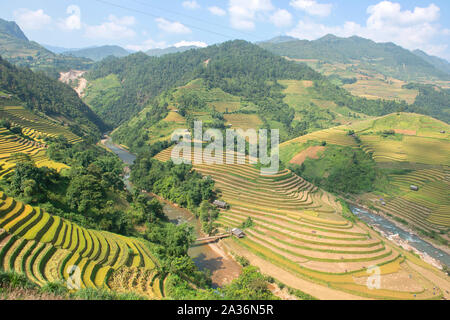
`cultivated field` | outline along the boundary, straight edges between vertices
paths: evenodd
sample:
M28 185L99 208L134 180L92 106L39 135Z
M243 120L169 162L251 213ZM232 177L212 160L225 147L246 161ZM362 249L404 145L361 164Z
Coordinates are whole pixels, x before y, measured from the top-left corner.
M16 161L14 154L21 153L29 155L38 167L47 167L55 169L59 171L69 167L64 164L55 162L49 159L45 154L45 146L38 142L13 135L7 129L0 128L0 179L13 171Z
M134 292L145 295L152 299L160 299L163 295L163 281L157 273L157 262L150 253L147 243L137 239L125 237L106 232L86 229L59 217L48 214L39 208L35 208L17 201L0 192L0 268L25 274L29 279L39 285L43 285L48 282L65 281L74 288L108 288L121 292Z
M332 195L323 191L287 170L283 170L273 176L262 176L257 168L250 164L236 165L194 165L195 169L204 175L212 177L220 191L220 197L230 205L230 209L222 211L218 221L223 229L238 227L250 217L255 224L250 228L245 230L246 237L242 239L227 239L224 244L249 259L266 273L278 279L290 279L288 284L295 287L297 283L304 283L296 287L321 299L336 298L341 291L343 297L349 298L432 299L445 294L443 290L432 291L438 284L427 279L411 268L405 261L407 253L383 240L379 235L361 223L345 219L342 215L343 209L339 201ZM371 290L365 285L369 276L365 269L371 266L379 266L381 275L381 288ZM167 149L155 157L161 161L170 161L171 149ZM436 270L417 259L414 262L429 270ZM449 281L439 277L446 286Z
M329 144L333 144L358 148L372 154L379 167L387 170L389 184L372 193L356 196L357 200L374 207L394 217L402 219L411 225L427 232L435 232L449 240L450 220L450 204L448 196L448 191L450 187L450 144L449 125L429 117L415 114L401 114L390 115L373 120L366 120L354 124L316 132L285 143L281 145L281 160L286 164L292 160L308 147L307 142L312 141L320 142L325 141ZM354 130L361 143L348 134L349 130ZM410 190L411 185L418 186L420 190L414 191ZM390 131L395 133L384 134Z
M81 138L77 136L64 127L49 119L39 116L20 106L10 106L0 107L0 117L10 122L12 127L20 127L22 131L22 136L16 135L4 128L0 128L0 179L11 172L15 166L16 161L13 154L22 153L29 155L38 167L47 167L55 169L59 171L69 166L52 161L45 155L46 146L44 142L44 137L54 137L63 136L71 143L76 143L81 142Z

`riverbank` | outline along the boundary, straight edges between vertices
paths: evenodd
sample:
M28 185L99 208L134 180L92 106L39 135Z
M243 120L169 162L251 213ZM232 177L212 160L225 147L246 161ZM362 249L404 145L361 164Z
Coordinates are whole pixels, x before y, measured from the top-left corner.
M418 233L418 232L407 226L397 221L383 212L382 210L378 211L372 210L365 205L351 201L352 200L345 199L346 202L352 205L363 209L370 213L381 217L387 220L398 228L404 231L412 234L424 241L430 243L434 247L445 252L450 255L450 247L440 244L436 240Z
M192 246L189 250L189 254L199 268L203 270L206 269L210 270L214 288L215 287L221 287L230 283L241 274L242 268L239 263L234 260L233 256L229 254L227 250L222 246L221 241ZM146 193L150 196L155 198L164 205L164 213L172 223L180 224L181 223L187 223L193 226L197 238L208 236L201 230L200 222L187 208L182 208L178 205L171 202L153 193Z
M365 223L379 233L384 238L390 241L407 252L412 252L423 261L437 268L442 270L444 265L450 265L450 257L447 252L435 247L430 243L425 241L416 234L405 229L379 214L376 214L360 205L356 206L352 205L350 208L352 212L360 221Z
M214 287L221 287L230 283L241 274L242 268L239 263L236 262L233 257L226 252L220 244L220 242L192 246L189 250L189 255L193 260L199 269L203 270L207 269L211 272L211 276ZM197 237L201 237L205 236L201 229L200 223L193 213L188 210L177 205L153 193L146 193L150 196L155 198L163 204L164 213L171 223L177 224L185 222L193 226ZM117 155L127 166L132 165L136 157L123 147L115 144L110 137L106 136L106 139L101 140L101 144L106 148ZM125 174L124 181L128 188L131 189L131 184L129 181L129 174Z

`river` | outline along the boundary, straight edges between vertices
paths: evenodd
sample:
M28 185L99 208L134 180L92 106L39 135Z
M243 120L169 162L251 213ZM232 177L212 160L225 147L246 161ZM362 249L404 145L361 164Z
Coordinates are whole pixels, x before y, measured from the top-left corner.
M200 270L210 270L213 283L213 287L219 287L229 283L240 275L241 270L241 266L234 260L216 243L209 243L211 244L194 245L189 249L188 253ZM179 207L159 197L156 198L163 204L163 209L166 216L170 222L176 224L187 223L194 227L195 237L202 237L201 224L189 210ZM111 138L102 140L103 145L114 153L128 166L133 164L137 157L124 148L113 143ZM132 192L132 186L129 180L130 176L129 171L127 169L124 178L124 182L128 190Z
M403 240L408 241L410 245L418 250L427 254L431 257L437 260L444 265L450 266L450 255L443 251L435 247L431 244L423 240L416 235L404 230L400 228L392 222L385 218L379 215L371 213L366 210L352 206L351 207L351 211L358 217L363 221L370 225L375 227L387 234L388 236L397 234Z
M199 268L203 270L207 269L211 271L213 283L213 287L221 286L230 282L240 274L241 267L223 251L218 244L211 244L195 245L189 249L189 254ZM437 260L443 264L450 266L450 255L415 235L398 227L394 223L383 217L369 212L363 209L351 206L351 209L354 214L369 225L377 228L388 235L398 234L401 239L408 241L411 246ZM176 206L160 198L159 199L163 204L164 212L168 219L174 224L187 223L193 226L197 237L203 236L200 223L190 211ZM115 144L109 138L101 141L105 146L119 157L126 165L132 165L137 157L125 149ZM124 175L124 181L128 189L131 191L132 187L129 181L129 171Z

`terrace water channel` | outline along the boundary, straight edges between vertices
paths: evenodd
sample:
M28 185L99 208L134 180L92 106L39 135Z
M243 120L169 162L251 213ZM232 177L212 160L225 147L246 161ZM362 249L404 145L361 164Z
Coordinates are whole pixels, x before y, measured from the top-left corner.
M224 252L216 243L211 243L207 244L195 244L189 249L188 253L200 270L210 270L214 287L219 287L229 283L234 279L238 277L241 271L241 266ZM175 206L175 205L158 197L158 199L163 205L163 211L170 222L177 225L184 223L191 225L194 229L195 237L200 238L204 236L201 230L201 225L199 221L189 210ZM103 145L118 156L128 167L134 163L136 156L128 151L124 148L112 142L111 138L102 140ZM128 190L132 192L132 186L129 180L130 176L130 171L126 168L124 178L124 182Z
M396 225L385 218L379 215L371 213L366 210L356 207L350 206L351 211L359 218L370 226L374 226L388 235L393 235L398 234L401 239L408 241L411 246L437 260L443 265L450 266L450 255L443 251L435 247L431 244L423 240L417 236L396 226Z

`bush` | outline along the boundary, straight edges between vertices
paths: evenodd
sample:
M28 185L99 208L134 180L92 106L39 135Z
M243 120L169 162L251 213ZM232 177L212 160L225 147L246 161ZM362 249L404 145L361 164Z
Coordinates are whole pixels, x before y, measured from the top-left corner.
M250 265L250 263L248 259L244 257L240 256L236 256L235 258L238 263L243 267L246 267Z
M67 287L64 282L60 281L61 282L49 282L44 285L40 290L41 293L53 294L59 296L66 296L70 293Z
M84 300L147 300L146 298L137 294L133 293L119 293L112 291L104 289L100 289L86 288L87 289L82 289L73 294L72 296L79 299Z
M0 287L7 288L5 287L14 288L33 289L37 289L37 285L36 285L29 280L27 278L25 275L21 274L11 271L0 271Z

